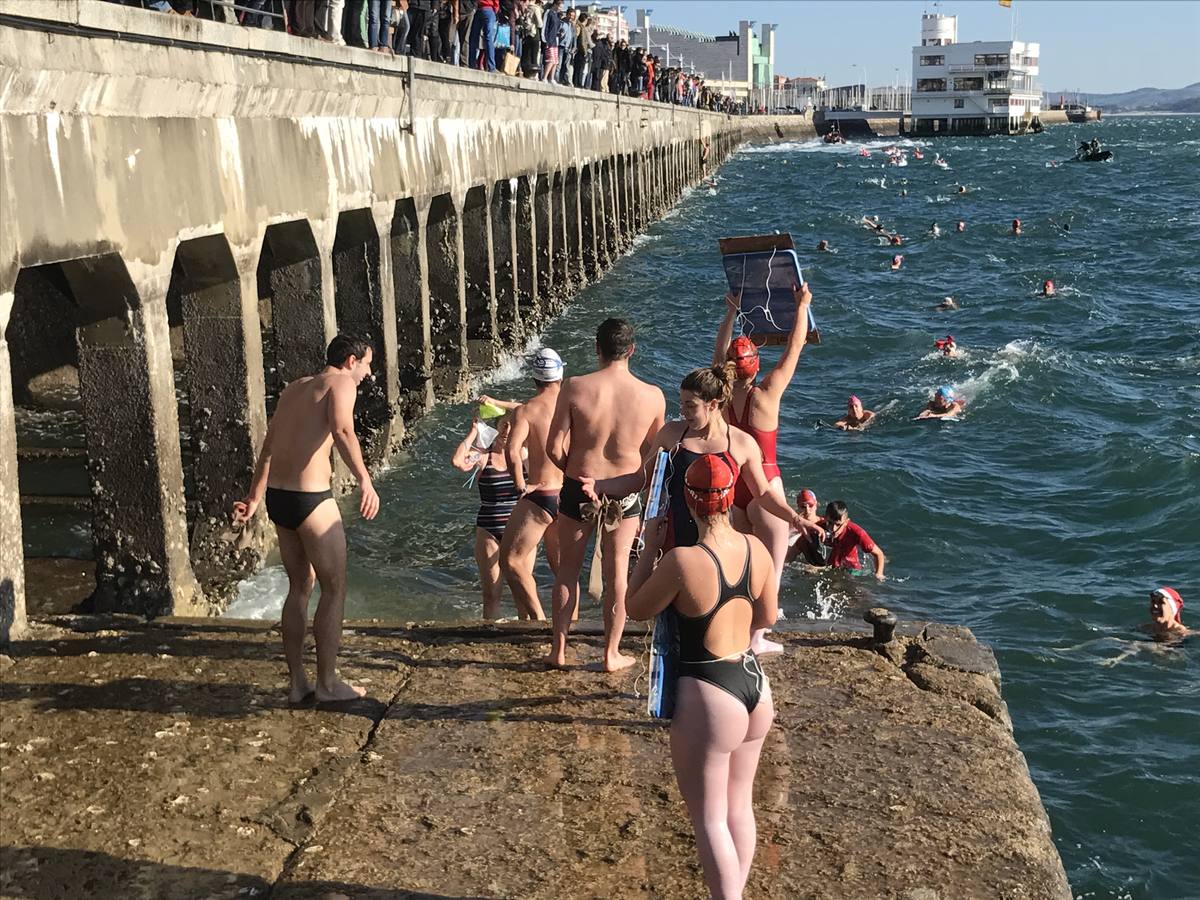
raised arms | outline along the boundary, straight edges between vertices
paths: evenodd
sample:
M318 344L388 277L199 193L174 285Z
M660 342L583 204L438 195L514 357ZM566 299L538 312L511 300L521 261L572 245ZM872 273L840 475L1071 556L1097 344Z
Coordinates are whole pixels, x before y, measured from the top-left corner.
M808 310L812 300L812 294L806 282L793 291L796 304L796 323L786 342L783 353L773 369L764 379L760 388L778 400L789 385L793 377L808 336Z

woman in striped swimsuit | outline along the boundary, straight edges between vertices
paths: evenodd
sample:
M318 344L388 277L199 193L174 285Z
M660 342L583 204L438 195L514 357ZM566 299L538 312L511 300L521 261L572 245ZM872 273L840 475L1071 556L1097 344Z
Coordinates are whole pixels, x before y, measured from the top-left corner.
M468 433L454 453L451 464L461 471L474 473L480 496L480 506L476 520L474 552L480 575L484 619L494 619L499 616L503 581L501 574L499 551L504 529L519 498L513 479L506 466L505 449L510 423L506 415L497 424L495 438L489 446L480 447L479 420L474 420Z

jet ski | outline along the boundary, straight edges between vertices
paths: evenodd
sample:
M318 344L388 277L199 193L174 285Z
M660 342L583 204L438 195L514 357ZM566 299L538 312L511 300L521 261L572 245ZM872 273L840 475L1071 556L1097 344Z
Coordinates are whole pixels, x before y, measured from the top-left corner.
M1078 151L1074 161L1100 162L1107 161L1113 158L1113 152L1108 150L1093 151L1089 150L1088 152Z

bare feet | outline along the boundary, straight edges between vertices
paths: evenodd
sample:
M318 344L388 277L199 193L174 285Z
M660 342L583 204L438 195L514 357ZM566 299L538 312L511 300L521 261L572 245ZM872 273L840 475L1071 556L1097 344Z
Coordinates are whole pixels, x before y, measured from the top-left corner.
M318 686L316 690L316 702L338 702L358 699L366 695L365 688L354 686L338 678L329 688Z
M550 668L558 669L562 669L566 668L565 652L557 652L553 651L543 659L544 664Z
M622 654L618 652L605 655L603 667L605 672L611 673L621 671L632 666L636 662L636 658Z
M312 701L314 693L313 689L305 676L299 681L293 681L287 696L287 700L290 705L301 705Z
M765 632L756 632L753 637L751 644L751 649L756 656L768 655L783 652L784 648L782 644L772 641L766 639Z

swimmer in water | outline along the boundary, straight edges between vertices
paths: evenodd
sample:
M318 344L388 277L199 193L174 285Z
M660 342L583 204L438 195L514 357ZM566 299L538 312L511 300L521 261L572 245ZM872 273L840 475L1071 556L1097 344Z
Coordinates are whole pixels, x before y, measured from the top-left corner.
M862 430L874 421L875 413L869 410L865 410L861 401L856 395L851 395L847 402L847 412L843 417L834 423L834 427L843 430Z
M957 345L952 335L946 335L946 338L935 340L935 345L941 352L944 357L953 357L957 356Z
M1022 224L1020 219L1013 219L1011 227L1011 232L1014 236L1022 234Z
M897 254L893 256L890 266L891 270L895 271L900 269L903 263L903 255Z
M965 185L959 185L957 189L957 194L964 194L968 193L968 187Z
M819 252L830 252L831 250L828 240L821 239L815 250Z
M939 418L944 418L957 415L965 410L965 404L957 399L954 389L949 386L941 386L936 392L933 398L917 416L916 419Z
M1043 282L1042 289L1042 296L1047 297L1055 296L1056 290L1053 280L1048 279Z
M878 216L863 216L859 223L865 228L877 232L883 231L883 225Z
M929 234L934 237L939 237L941 232L938 224L935 222L930 225Z
M933 308L940 311L948 311L960 309L953 296L947 296L938 304Z
M1141 627L1159 641L1187 637L1195 632L1184 625L1180 619L1184 603L1182 597L1173 587L1161 587L1150 593L1150 608L1151 622Z
M959 220L956 224L956 229L955 229L957 233L962 233L966 231L966 225L965 221Z
M903 241L902 236L897 233L889 235L888 242L890 246L898 246L902 245Z
M823 535L827 527L824 518L817 514L818 502L813 490L803 489L796 496L797 508L803 518L820 531L814 532L792 530L789 539L789 546L787 554L787 562L791 563L801 556L808 566L820 567L826 565L826 557L823 540Z
M904 197L908 196L908 192L907 189L903 189L899 192L899 196Z
M829 567L856 570L863 568L858 552L860 548L874 557L874 573L877 580L883 581L886 561L886 555L862 527L851 521L847 506L843 500L835 500L827 505L824 519L829 535L826 542L831 548L830 556L827 564Z

